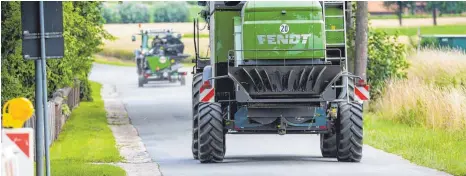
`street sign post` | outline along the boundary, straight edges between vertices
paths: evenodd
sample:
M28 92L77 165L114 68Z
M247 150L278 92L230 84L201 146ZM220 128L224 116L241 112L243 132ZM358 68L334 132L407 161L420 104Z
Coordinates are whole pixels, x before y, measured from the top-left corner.
M47 141L49 141L49 135L43 132L50 132L47 121L47 101L46 66L46 59L51 58L62 58L64 54L63 21L63 15L62 2L58 1L48 1L44 2L30 1L25 2L21 1L21 13L23 41L22 46L24 59L29 60L35 60L36 82L36 95L35 99L36 107L36 163L37 161L36 172L36 176L43 176L44 163L42 159L45 151L46 171L46 175L50 176L50 168L49 145Z

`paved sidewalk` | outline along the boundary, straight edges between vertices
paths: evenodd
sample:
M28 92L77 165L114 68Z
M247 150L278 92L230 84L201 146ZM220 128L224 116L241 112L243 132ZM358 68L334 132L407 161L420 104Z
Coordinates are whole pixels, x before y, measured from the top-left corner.
M131 124L123 103L119 98L115 86L104 84L103 85L101 93L104 101L108 122L116 141L118 150L119 150L120 154L125 160L121 163L115 163L124 169L128 176L160 176L162 175L159 169L159 165L152 161L147 151L138 134L137 130Z

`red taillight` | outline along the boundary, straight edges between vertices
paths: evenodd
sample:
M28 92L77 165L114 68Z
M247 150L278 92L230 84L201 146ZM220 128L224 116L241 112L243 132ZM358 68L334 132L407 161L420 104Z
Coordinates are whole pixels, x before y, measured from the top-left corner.
M187 72L179 72L180 75L187 75Z
M145 78L147 78L151 75L147 73L143 76L145 76Z
M201 89L211 89L212 87L212 86L209 80L205 81L201 87Z
M327 126L319 126L319 129L323 130L327 129Z

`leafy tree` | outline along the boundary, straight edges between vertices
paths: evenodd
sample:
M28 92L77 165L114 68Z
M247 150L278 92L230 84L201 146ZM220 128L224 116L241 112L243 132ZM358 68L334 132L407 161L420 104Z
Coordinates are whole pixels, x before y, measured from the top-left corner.
M106 23L119 23L121 22L121 18L120 13L118 10L118 9L117 5L110 4L108 3L104 3L102 9L102 15L105 20Z
M400 26L402 26L402 21L403 9L406 8L411 9L411 13L414 13L414 9L415 5L416 2L412 1L384 1L384 5L386 8L390 8L397 11L397 14L399 21Z
M118 6L118 8L121 18L121 22L124 23L146 23L150 21L149 9L146 4L143 4L135 2L124 2Z
M442 16L442 14L458 14L462 13L466 11L466 1L428 1L426 4L426 10L429 11L433 11L435 8L436 7L439 12L439 16Z
M188 6L186 2L175 1L171 1L169 2L165 2L161 3L155 7L153 15L154 22L185 22L189 21L188 19L189 15L189 11Z
M90 100L90 89L87 78L92 66L92 61L91 57L94 53L99 51L99 47L102 43L102 39L113 39L103 28L103 24L104 20L101 14L101 3L89 1L75 1L73 2L63 2L63 18L65 46L65 57L62 59L53 59L47 60L48 95L60 88L73 85L75 78L81 81L81 96L82 100ZM2 18L1 25L2 29L1 50L2 48L1 68L1 82L2 86L1 93L2 103L7 100L21 96L34 100L35 79L34 62L30 61L24 61L21 52L21 21L20 2L17 1L1 2Z

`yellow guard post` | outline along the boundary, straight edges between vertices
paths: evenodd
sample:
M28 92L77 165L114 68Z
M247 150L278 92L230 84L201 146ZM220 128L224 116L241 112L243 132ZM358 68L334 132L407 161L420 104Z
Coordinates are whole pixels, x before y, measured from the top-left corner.
M8 128L22 128L25 122L26 121L33 115L34 109L34 108L31 101L25 98L14 98L14 99L7 101L5 105L3 106L2 115L2 126Z

